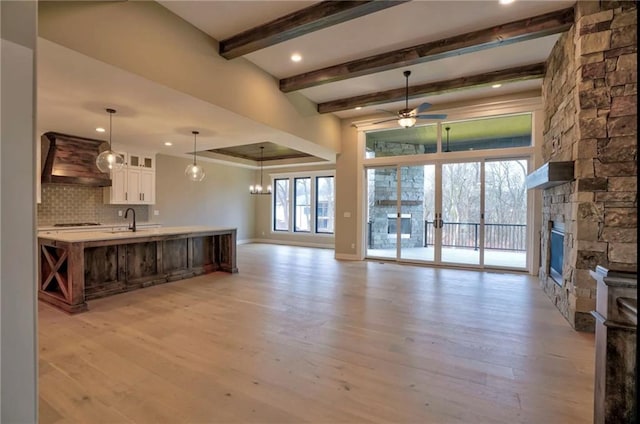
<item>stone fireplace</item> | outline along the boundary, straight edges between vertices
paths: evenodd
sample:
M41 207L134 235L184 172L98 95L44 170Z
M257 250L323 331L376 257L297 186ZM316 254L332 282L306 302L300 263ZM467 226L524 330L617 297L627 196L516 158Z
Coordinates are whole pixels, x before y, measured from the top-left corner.
M594 319L589 312L596 309L596 285L589 272L600 265L614 271L637 272L637 124L637 11L635 2L591 1L576 3L576 24L558 40L548 60L542 91L545 110L544 136L542 152L543 161L573 161L574 177L572 181L545 189L543 193L540 282L543 289L573 327L580 331L594 331ZM563 248L561 260L556 255L560 240ZM562 275L553 275L551 270L560 268ZM554 227L564 232L561 241Z

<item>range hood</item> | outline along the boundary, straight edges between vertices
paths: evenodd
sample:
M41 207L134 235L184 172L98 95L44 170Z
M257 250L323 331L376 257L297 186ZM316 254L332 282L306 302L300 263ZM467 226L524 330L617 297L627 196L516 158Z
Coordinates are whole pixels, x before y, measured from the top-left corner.
M527 189L544 189L563 184L572 181L574 178L574 161L559 161L557 162L548 162L526 176L525 180Z
M86 138L53 132L46 132L41 137L41 157L42 161L41 178L41 183L77 184L102 187L111 185L111 180L109 174L101 172L96 165L96 159L100 151L100 147L107 141Z

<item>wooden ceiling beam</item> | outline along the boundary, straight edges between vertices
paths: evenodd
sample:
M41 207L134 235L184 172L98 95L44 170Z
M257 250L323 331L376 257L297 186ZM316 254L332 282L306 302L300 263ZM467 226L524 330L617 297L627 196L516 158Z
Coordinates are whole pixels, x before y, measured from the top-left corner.
M498 83L506 83L543 78L545 71L545 62L522 66L475 75L413 86L409 88L409 99L428 95L442 94L459 90L490 85ZM363 107L405 100L405 87L386 91L335 100L317 104L318 113L328 113L352 109L356 107Z
M290 92L320 85L398 68L460 55L509 44L538 38L567 31L574 22L574 8L564 9L516 21L427 43L363 58L282 79L278 82L282 92Z
M232 59L321 29L404 3L410 0L366 0L342 1L326 0L286 15L267 23L242 32L219 42L219 54L227 59Z

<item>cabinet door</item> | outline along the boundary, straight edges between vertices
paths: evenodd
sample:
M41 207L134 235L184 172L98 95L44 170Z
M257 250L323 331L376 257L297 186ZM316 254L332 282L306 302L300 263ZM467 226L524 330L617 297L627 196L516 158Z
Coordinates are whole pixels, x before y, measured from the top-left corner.
M133 169L129 168L127 172L127 181L128 203L137 204L142 203L142 196L140 190L140 181L141 171L137 169Z
M134 168L151 169L155 169L155 157L151 155L142 155L133 153L129 153L129 159L128 163L129 167Z
M153 171L149 171L143 170L140 174L140 190L142 203L147 204L155 204L155 174Z
M112 171L111 176L112 181L112 185L110 189L110 203L128 203L127 189L127 171L124 167L121 169L116 171Z

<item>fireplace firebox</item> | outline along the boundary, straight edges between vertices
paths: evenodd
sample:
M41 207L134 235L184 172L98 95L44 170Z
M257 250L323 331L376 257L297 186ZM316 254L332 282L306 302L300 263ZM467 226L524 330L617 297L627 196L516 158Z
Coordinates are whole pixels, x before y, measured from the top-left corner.
M563 281L564 242L564 237L565 231L564 224L559 222L553 221L550 231L549 255L550 259L549 264L549 274L554 281L562 287Z

